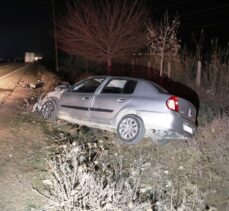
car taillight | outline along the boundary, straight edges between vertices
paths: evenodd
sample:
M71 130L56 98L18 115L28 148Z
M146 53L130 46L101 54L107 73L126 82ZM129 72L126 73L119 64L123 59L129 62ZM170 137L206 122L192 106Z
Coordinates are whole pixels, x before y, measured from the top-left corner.
M179 106L178 97L176 96L171 96L166 102L167 108L174 111L179 112Z

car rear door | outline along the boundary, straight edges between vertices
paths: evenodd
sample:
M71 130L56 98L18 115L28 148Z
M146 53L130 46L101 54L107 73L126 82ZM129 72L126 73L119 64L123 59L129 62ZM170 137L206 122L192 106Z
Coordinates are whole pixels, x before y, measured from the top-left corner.
M137 83L137 81L135 80L122 79L114 78L109 81L104 87L98 95L96 95L93 101L92 105L90 109L90 120L93 122L101 123L103 124L107 124L118 114L120 110L126 106L129 103L133 96L133 93Z
M63 94L60 99L60 115L64 117L76 119L81 120L88 120L89 114L89 110L91 103L92 102L96 91L103 81L105 79L102 77L94 77L78 83L74 86L68 91L64 93Z

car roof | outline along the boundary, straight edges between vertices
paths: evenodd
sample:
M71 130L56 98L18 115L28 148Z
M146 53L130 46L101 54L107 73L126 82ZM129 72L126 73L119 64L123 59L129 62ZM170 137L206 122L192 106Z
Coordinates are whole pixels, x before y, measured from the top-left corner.
M116 78L120 79L133 80L141 81L145 81L152 82L150 81L145 79L133 77L125 76L121 76L107 75L100 75L96 76L90 76L89 78L99 77L103 77L112 79Z
M107 79L121 79L130 80L134 80L138 81L138 86L136 87L135 94L143 95L147 95L147 92L150 96L151 95L153 94L150 92L164 93L164 94L169 92L163 88L159 85L149 80L144 79L140 78L133 77L121 76L105 75L102 75L98 76L92 76L88 78L101 77L105 77Z

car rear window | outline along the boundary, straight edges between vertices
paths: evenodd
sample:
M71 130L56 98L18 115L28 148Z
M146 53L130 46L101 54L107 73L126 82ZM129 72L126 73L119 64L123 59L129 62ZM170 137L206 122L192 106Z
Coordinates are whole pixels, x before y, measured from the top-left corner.
M151 84L156 88L159 93L167 94L168 92L168 91L158 85L154 83Z

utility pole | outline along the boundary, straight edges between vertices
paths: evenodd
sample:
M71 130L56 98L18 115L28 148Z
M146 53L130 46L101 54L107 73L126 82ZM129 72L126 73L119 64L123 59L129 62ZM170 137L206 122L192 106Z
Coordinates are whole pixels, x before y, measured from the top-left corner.
M55 62L56 72L59 72L58 57L57 41L56 30L56 20L55 11L54 0L52 0L52 8L53 24L54 39L55 55Z

